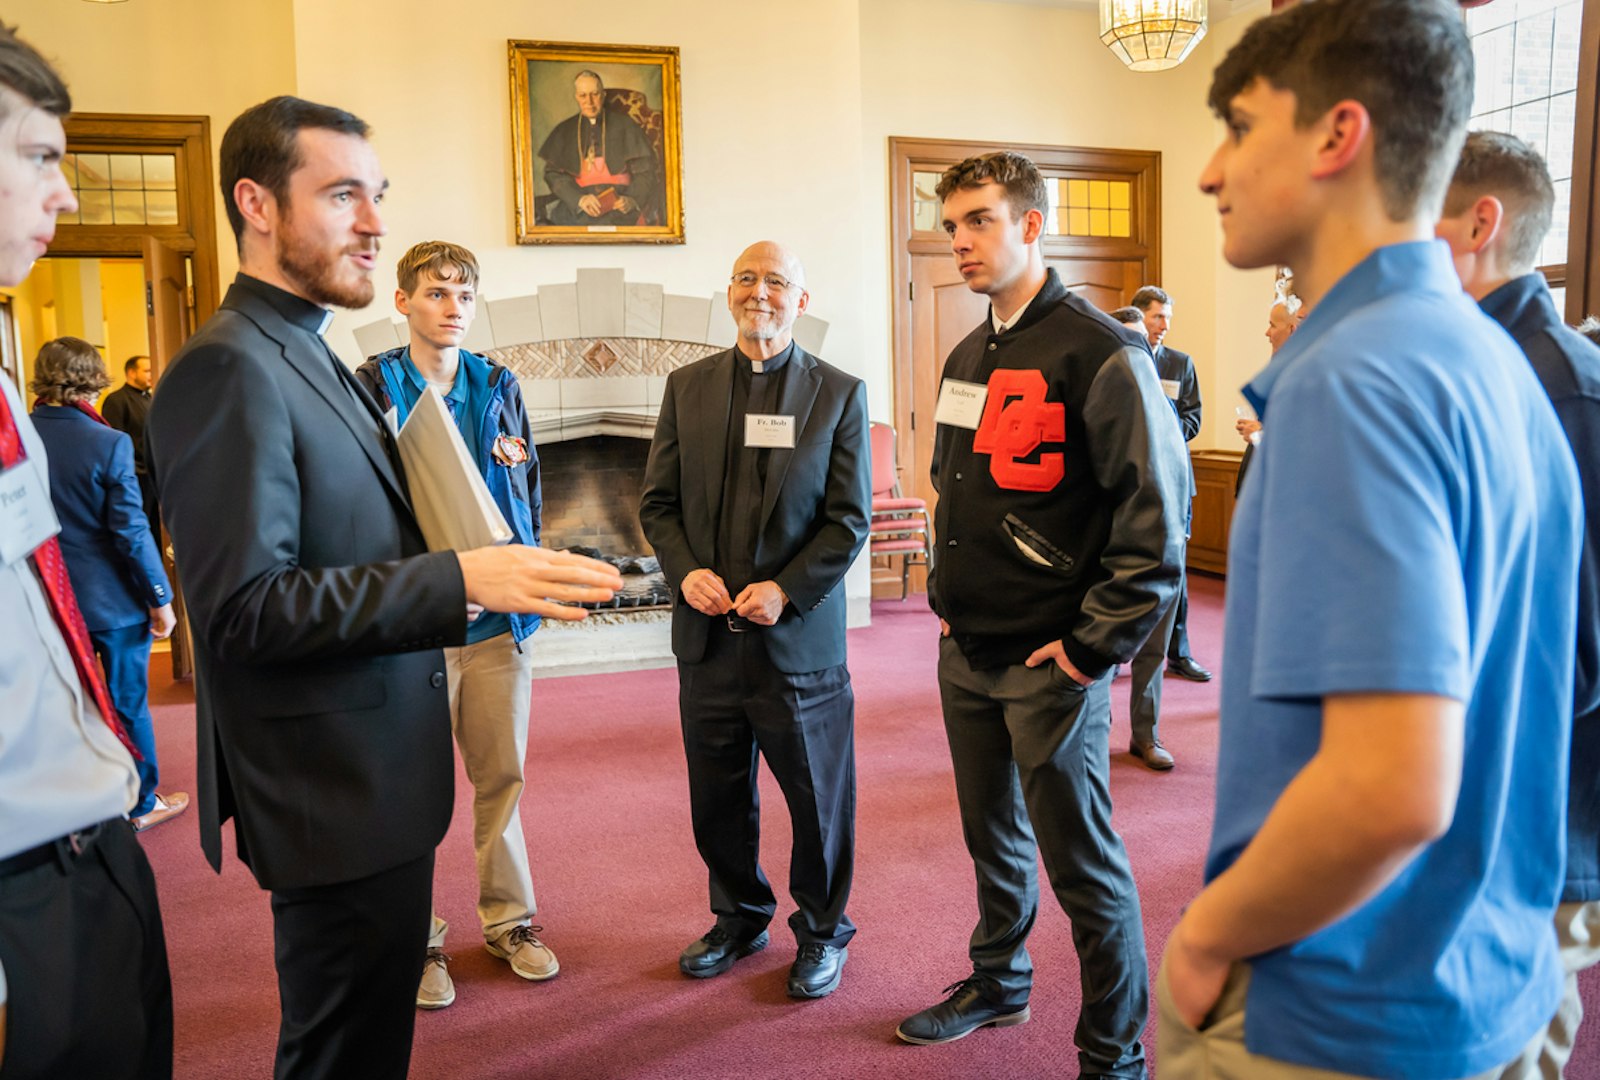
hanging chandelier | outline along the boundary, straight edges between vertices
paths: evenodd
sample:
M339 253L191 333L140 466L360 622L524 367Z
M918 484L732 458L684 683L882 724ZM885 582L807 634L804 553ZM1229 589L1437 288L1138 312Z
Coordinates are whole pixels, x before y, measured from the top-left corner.
M1101 41L1126 65L1134 71L1159 71L1180 65L1207 31L1207 0L1099 0Z

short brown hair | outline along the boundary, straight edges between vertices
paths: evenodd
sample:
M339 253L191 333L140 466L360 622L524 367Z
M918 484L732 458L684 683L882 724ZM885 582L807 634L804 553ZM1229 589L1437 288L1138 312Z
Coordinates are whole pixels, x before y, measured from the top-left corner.
M1147 285L1137 290L1130 302L1131 306L1136 307L1142 314L1155 304L1171 305L1171 296L1163 289L1157 286Z
M1036 165L1025 155L1012 151L997 151L965 159L944 171L936 187L936 195L942 202L956 189L972 189L991 181L1002 186L1014 221L1019 220L1028 210L1035 209L1042 214L1049 214L1049 203L1045 182Z
M72 109L70 93L59 75L37 50L16 36L15 29L0 23L0 85L7 87L39 108L56 117L66 116ZM5 115L4 104L0 101L0 118Z
M462 246L443 241L427 241L416 244L403 254L397 265L398 288L409 296L416 290L420 277L425 273L443 281L457 281L476 289L479 276L478 264L472 252Z
M1296 96L1295 125L1304 128L1345 98L1361 102L1371 118L1375 153L1375 173L1387 215L1396 222L1437 210L1464 133L1474 92L1474 58L1458 7L1443 0L1318 0L1300 3L1252 24L1215 70L1208 100L1215 114L1227 120L1232 100L1259 78Z
M71 404L94 397L111 383L101 355L91 343L77 337L65 336L47 342L41 347L36 359L30 389L51 404Z
M1451 218L1462 213L1481 196L1488 195L1499 199L1505 208L1506 252L1511 265L1524 273L1532 270L1538 259L1540 247L1551 226L1555 197L1548 167L1536 150L1515 136L1500 132L1479 131L1468 134L1446 196L1444 213Z
M1139 308L1130 305L1114 309L1108 313L1110 318L1119 323L1130 326L1137 324L1142 325L1143 313Z
M370 129L363 120L346 111L284 94L252 107L234 119L225 132L220 149L221 188L229 221L238 244L242 242L244 220L234 200L234 190L240 179L251 179L270 191L282 210L288 210L290 177L303 163L298 144L298 133L304 129L320 129L367 138Z

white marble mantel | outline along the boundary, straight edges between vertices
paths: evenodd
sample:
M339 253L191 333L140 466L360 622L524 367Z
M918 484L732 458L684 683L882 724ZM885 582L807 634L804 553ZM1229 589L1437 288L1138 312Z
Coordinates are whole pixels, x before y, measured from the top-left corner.
M733 345L737 328L727 308L726 289L701 297L668 294L661 284L627 282L621 268L578 270L574 282L546 285L529 295L483 302L463 346L506 365L516 374L524 394L536 444L601 435L652 437L668 372ZM407 343L406 323L385 319L355 329L355 339L366 357ZM803 314L795 324L795 339L809 352L820 353L829 326L826 320Z

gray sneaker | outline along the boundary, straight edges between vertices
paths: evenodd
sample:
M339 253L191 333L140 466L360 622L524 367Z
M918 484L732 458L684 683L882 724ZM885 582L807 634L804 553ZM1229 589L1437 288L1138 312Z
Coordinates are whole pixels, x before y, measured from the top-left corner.
M448 971L449 958L441 948L431 947L427 949L427 955L416 997L416 1006L421 1009L431 1010L444 1008L453 1003L456 996L454 985Z

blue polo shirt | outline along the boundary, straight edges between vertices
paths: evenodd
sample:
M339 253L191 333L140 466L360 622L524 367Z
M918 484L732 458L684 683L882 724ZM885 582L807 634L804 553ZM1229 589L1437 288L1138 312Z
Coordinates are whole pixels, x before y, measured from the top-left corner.
M480 473L488 475L488 449L481 437L480 425L488 405L490 393L486 375L478 370L479 366L468 362L469 353L461 350L454 383L449 392L443 395L445 403ZM507 614L486 611L467 626L466 644L474 644L511 631L511 625ZM402 391L405 398L403 412L407 416L429 384L415 366L408 346L401 355L401 367L405 376Z
M1341 279L1245 391L1266 426L1231 531L1216 816L1206 871L1208 881L1231 866L1288 785L1319 748L1323 696L1343 692L1412 692L1447 696L1465 702L1464 765L1452 826L1368 903L1308 938L1252 959L1245 1041L1252 1052L1289 1062L1396 1080L1456 1080L1509 1062L1555 1012L1563 979L1550 922L1561 891L1581 504L1573 460L1548 399L1515 344L1462 292L1443 242L1418 242L1379 249Z

